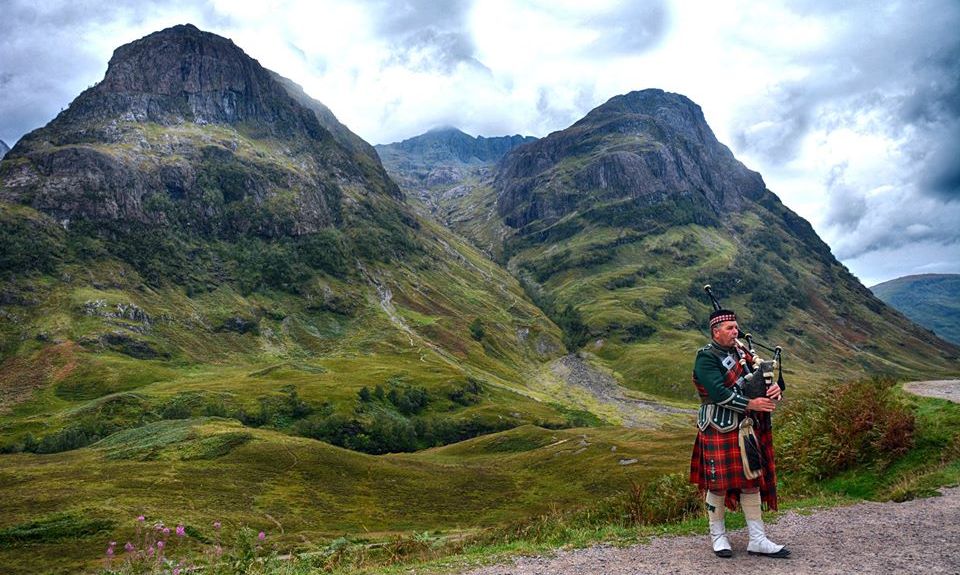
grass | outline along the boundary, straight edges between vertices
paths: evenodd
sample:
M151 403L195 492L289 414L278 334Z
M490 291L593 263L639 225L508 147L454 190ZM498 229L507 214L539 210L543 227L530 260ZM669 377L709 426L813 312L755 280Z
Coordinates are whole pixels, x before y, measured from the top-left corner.
M279 547L308 548L347 534L364 534L370 538L391 538L395 534L436 530L453 533L518 520L531 514L572 506L625 488L634 480L670 471L687 455L680 448L690 438L672 439L662 434L636 434L622 440L617 429L552 430L526 427L422 453L373 457L266 430L244 429L235 422L214 419L161 422L113 436L92 447L53 455L9 454L2 473L5 527L19 529L44 513L65 511L114 520L118 527L109 537L120 541L132 536L123 522L140 514L169 523L180 521L199 530L218 519L233 527L244 525L276 532L278 522L284 532L271 537ZM41 550L50 567L73 565L83 557L94 560L100 553L76 553L75 541L46 544ZM239 432L249 437L213 454L206 441L220 437L236 438ZM26 548L14 546L0 550L0 564L11 564ZM676 455L665 457L661 449L649 449L667 439L677 442ZM641 458L644 467L619 465L620 458ZM75 538L93 546L92 539L80 534ZM503 442L514 445L508 454L502 450Z

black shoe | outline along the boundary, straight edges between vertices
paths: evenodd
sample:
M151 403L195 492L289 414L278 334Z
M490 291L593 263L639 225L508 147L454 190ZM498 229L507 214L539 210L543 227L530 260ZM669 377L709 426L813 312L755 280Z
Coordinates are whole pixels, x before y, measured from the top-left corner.
M754 556L762 556L772 558L789 558L790 552L785 546L778 551L774 553L765 553L753 551L748 551L748 554Z
M731 558L733 555L731 550L729 549L723 549L715 551L715 555L720 558Z

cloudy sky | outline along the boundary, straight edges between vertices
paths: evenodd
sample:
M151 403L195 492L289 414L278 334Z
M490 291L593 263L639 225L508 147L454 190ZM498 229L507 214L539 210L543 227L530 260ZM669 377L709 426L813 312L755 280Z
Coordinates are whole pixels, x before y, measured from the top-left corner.
M101 79L114 48L169 25L188 22L230 38L264 65L302 84L308 93L328 105L345 124L371 143L390 143L441 125L454 125L473 135L543 135L566 127L615 94L653 87L684 94L700 104L713 130L787 205L809 220L838 257L867 285L911 273L960 272L960 33L960 1L713 0L709 2L658 0L258 0L111 0L0 0L0 139L11 145L25 133L47 123L81 91Z

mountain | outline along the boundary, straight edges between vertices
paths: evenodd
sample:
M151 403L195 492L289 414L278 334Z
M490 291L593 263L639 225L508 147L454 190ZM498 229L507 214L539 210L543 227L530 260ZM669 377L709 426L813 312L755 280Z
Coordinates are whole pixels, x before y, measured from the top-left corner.
M400 142L375 146L384 166L393 179L409 194L423 203L437 217L446 222L455 218L455 214L449 212L448 208L466 196L483 181L492 177L493 167L506 153L519 146L537 140L531 136L473 137L455 128L446 127L433 130L426 133Z
M6 143L2 140L0 140L0 159L2 159L6 154L9 150L9 148Z
M10 153L1 175L6 182L0 196L4 201L28 205L62 221L80 220L108 226L123 234L142 225L186 228L219 238L252 232L269 237L297 237L333 227L350 231L356 210L343 210L350 195L369 210L384 212L386 198L400 199L400 191L385 173L370 145L365 147L329 113L318 113L292 96L289 87L228 41L190 26L179 26L150 35L116 50L103 81L83 93L49 125L22 138ZM287 142L286 150L257 148L256 142ZM250 221L259 221L257 230L245 229ZM392 240L379 247L392 249Z
M957 373L958 349L912 324L880 301L840 264L806 221L784 206L759 175L742 165L711 131L699 107L686 97L657 90L645 90L614 97L566 129L511 151L499 162L492 185L477 190L454 229L497 258L521 280L530 296L565 330L568 345L596 357L625 384L649 393L678 397L689 396L689 358L708 336L703 324L711 309L702 287L709 283L724 304L738 311L746 329L769 344L782 344L788 377L799 380L846 376L869 371L906 375L930 369L939 373Z
M870 288L876 296L902 313L915 322L933 331L941 337L960 346L960 274L922 274L902 277L878 284Z
M790 384L870 372L954 374L958 350L905 320L858 284L804 221L788 210L712 136L698 107L681 96L650 90L616 98L568 129L514 148L493 165L498 143L482 153L454 133L435 158L464 169L471 191L443 198L450 230L428 215L389 176L375 151L294 83L265 69L229 40L186 25L163 30L115 50L102 81L84 92L50 124L21 138L0 164L0 500L0 562L10 573L86 571L101 568L104 541L141 541L137 516L184 526L192 537L214 541L213 522L268 531L277 550L333 550L344 535L393 545L398 533L449 532L450 536L592 501L606 501L687 464L695 396L689 382L690 357L704 341L702 284L706 282L768 342L784 343ZM422 150L419 169L434 169Z
M521 518L559 503L573 504L589 493L625 488L639 475L619 460L643 458L663 435L656 427L689 417L679 410L652 412L640 429L589 436L594 447L574 458L557 457L559 442L587 440L565 428L622 422L625 416L603 405L589 389L568 385L570 370L553 369L565 354L561 331L528 299L516 279L446 228L416 212L384 170L374 150L292 82L263 68L229 40L186 25L163 30L116 49L102 81L82 93L53 122L21 138L0 164L0 460L1 469L0 562L12 573L31 571L24 545L43 570L78 571L83 560L98 560L100 537L127 541L137 515L204 528L214 521L259 527L267 515L285 526L277 540L294 547L353 533L387 537L399 530L462 529ZM665 471L683 458L659 458L638 473L646 478ZM83 542L45 532L67 523ZM564 359L584 372L588 363ZM443 455L425 448L451 446Z

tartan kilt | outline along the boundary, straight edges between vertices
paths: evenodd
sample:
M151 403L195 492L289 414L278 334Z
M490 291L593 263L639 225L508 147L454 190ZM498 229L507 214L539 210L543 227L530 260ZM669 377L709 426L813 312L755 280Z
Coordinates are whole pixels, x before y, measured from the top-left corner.
M699 431L693 447L690 470L690 481L698 485L701 491L719 491L727 493L725 505L734 511L737 506L740 489L759 488L762 500L770 510L777 510L776 481L772 433L768 424L755 426L755 431L763 455L763 470L760 477L751 480L745 477L741 458L737 431L721 432L709 425L705 431Z

